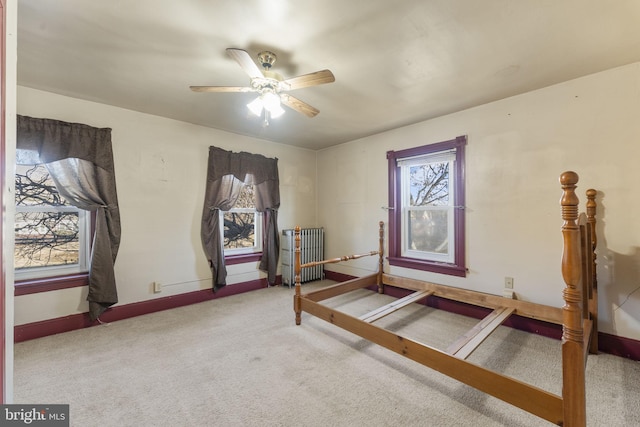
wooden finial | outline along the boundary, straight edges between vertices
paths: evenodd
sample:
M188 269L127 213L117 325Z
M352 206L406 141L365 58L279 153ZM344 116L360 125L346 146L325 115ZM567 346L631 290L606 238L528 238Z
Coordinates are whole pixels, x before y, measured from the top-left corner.
M579 177L577 173L572 171L564 171L560 176L560 182L562 186L569 185L576 185L579 179Z
M566 226L567 221L572 222L574 226L578 215L578 208L579 200L575 192L576 186L579 178L576 172L568 171L561 174L560 178L560 182L563 190L563 194L561 199L562 213L562 217L565 221Z

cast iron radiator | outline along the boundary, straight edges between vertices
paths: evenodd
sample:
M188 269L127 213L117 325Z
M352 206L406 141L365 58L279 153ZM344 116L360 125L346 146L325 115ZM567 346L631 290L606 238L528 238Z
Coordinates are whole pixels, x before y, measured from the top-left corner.
M301 230L300 234L301 240L300 244L301 250L301 264L316 261L322 261L324 258L324 228L306 228ZM290 287L295 284L295 234L293 229L287 229L282 231L281 249L282 271L282 283ZM304 268L301 272L301 283L324 278L323 264L314 267Z

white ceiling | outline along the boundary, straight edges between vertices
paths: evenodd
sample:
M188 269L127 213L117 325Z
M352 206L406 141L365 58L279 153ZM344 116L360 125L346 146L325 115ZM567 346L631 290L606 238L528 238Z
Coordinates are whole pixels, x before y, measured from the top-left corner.
M640 61L640 0L296 0L220 0L121 0L99 1L75 0L18 0L18 85L38 89L310 149L319 149L630 63ZM252 93L196 93L188 89L190 85L247 86L250 80L236 62L225 54L226 47L245 49L253 56L266 48L279 56L273 69L287 78L328 68L335 74L335 83L296 90L291 94L321 110L319 115L312 119L291 110L265 127L259 118L250 116L245 105L256 96Z

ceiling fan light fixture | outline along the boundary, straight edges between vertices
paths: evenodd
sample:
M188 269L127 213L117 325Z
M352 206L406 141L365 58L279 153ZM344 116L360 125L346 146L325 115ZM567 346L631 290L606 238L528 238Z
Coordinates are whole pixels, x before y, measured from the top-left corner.
M247 104L248 109L254 114L259 117L262 115L263 106L263 102L261 98L259 97Z
M271 112L276 109L280 107L280 97L274 92L270 91L266 91L260 95L261 100L262 98L264 108L265 108Z
M252 113L259 117L262 115L263 109L268 110L270 118L277 118L286 112L281 105L280 96L274 92L270 91L265 91L258 97L248 104L246 105Z
M279 103L269 108L268 109L269 113L272 118L277 118L281 116L285 113L285 110L281 107L280 103Z

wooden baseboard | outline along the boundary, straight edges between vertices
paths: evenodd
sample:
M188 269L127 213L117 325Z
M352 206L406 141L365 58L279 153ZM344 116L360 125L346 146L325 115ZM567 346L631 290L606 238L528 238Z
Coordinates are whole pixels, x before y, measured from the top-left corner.
M332 280L339 282L342 282L350 280L355 278L357 277L341 273L330 271L324 270L325 275L325 279Z
M170 309L242 293L268 287L266 278L253 281L235 284L223 287L215 293L208 289L154 299L130 304L113 306L100 316L100 320L107 323L164 310ZM98 321L91 321L87 312L21 325L14 326L14 342L20 342L51 335L99 325Z
M599 350L610 354L626 358L637 361L640 361L640 341L613 335L601 332L598 332L598 344Z

